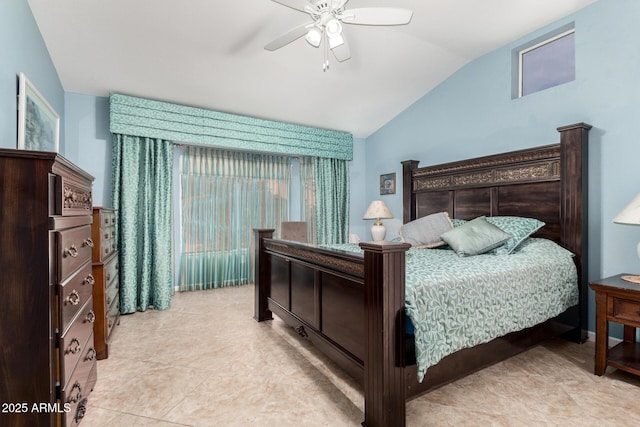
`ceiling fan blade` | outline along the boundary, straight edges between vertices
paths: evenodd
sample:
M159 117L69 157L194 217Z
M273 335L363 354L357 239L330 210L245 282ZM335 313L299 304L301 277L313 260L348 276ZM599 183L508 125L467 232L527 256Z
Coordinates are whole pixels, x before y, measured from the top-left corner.
M351 58L351 54L349 46L343 32L342 36L343 38L343 43L331 49L334 55L339 62L345 61Z
M306 9L304 9L310 5L308 1L306 0L271 0L273 1L296 10L301 11L306 13Z
M373 8L356 8L346 10L339 18L345 23L363 25L404 25L409 23L412 17L413 13L411 10L396 8L377 8L371 7Z
M343 8L348 1L349 0L333 0L332 10L335 10Z
M307 34L309 25L313 25L313 21L311 21L300 25L290 30L284 34L275 39L269 43L264 47L265 50L274 51L286 45Z

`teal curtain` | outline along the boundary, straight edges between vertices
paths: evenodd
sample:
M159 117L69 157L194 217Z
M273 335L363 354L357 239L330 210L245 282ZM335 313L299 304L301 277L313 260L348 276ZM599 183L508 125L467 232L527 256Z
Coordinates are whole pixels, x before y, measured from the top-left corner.
M321 244L346 243L348 239L349 215L349 169L347 160L323 158L318 157L314 159L316 204L315 210L316 243Z
M278 227L281 222L288 220L291 171L290 158L282 156L229 151L187 145L183 150L181 176L182 243L179 290L184 291L205 289L246 284L253 281L253 252L254 241L253 228Z
M172 291L171 211L172 153L172 143L164 140L118 134L114 134L113 147L113 164L114 208L118 210L117 238L120 252L120 312L127 313L145 310L150 307L161 310L169 308Z
M285 156L294 155L333 158L351 160L353 156L353 138L350 133L274 121L228 113L114 93L110 95L110 129L112 133L158 138L214 148L241 151L276 153Z

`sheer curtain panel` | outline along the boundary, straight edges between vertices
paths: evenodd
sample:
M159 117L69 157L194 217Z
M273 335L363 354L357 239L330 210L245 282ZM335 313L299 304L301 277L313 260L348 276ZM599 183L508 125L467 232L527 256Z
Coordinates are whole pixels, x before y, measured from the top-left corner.
M301 212L301 220L307 222L307 231L309 239L309 243L316 243L316 195L315 172L315 157L302 157L300 160L300 190Z
M288 221L291 170L289 157L229 151L193 146L184 147L181 175L182 243L179 290L183 291L205 289L245 284L253 281L252 259L253 255L253 228L275 227L283 221Z
M113 162L114 208L118 210L118 223L117 229L120 254L120 283L121 313L131 313L138 310L143 311L150 307L157 309L169 309L172 291L171 212L172 143L159 139L113 134Z

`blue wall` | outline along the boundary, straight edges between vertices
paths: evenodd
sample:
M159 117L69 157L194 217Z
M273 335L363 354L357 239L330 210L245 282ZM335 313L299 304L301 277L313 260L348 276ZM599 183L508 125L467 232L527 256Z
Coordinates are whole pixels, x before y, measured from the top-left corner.
M640 190L640 142L633 127L640 116L640 49L636 46L640 36L640 3L636 0L601 0L571 16L490 53L466 65L366 140L354 140L354 159L351 165L351 230L367 240L370 223L360 219L370 200L383 198L397 218L402 215L401 182L397 182L396 195L379 196L379 174L395 171L400 177L402 160L416 159L425 165L558 142L557 126L583 121L591 124L589 209L590 241L589 267L591 279L624 272L640 272L640 266L635 247L640 238L640 227L613 224L612 219ZM15 148L17 138L17 75L22 70L61 116L61 153L95 176L95 204L107 206L111 205L111 141L108 129L108 99L64 92L26 0L0 1L0 120L1 148ZM576 23L576 81L519 99L511 99L511 57L514 48L570 22ZM401 220L386 220L387 228L397 228ZM391 229L388 238L398 234Z
M379 174L391 171L401 172L400 161L410 159L420 160L422 166L558 142L557 127L578 122L585 122L595 126L590 133L589 190L589 278L594 279L624 272L640 272L640 261L634 248L640 239L640 227L613 224L612 219L640 190L640 141L635 126L640 118L640 24L640 2L636 0L601 0L571 16L490 53L466 65L367 139L367 192L369 200L379 197L377 184ZM511 59L513 49L535 38L571 22L575 22L576 38L576 81L517 99L511 97ZM402 213L401 191L394 196L383 196L393 212ZM591 297L590 305L591 320L590 329L594 331L593 302Z
M60 153L65 154L65 138L64 125L65 121L64 94L62 86L40 33L26 0L1 0L0 6L0 148L17 148L17 108L18 74L23 71L29 80L47 100L60 116Z
M67 150L64 157L77 164L95 177L93 185L93 200L94 206L112 207L112 140L109 128L109 99L105 97L99 97L67 92L65 96L66 121L65 125Z

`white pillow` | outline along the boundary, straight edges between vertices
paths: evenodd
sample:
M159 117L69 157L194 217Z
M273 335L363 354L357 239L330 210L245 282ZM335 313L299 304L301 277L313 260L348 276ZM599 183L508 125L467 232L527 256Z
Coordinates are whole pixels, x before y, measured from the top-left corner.
M440 236L454 227L447 212L440 212L422 217L401 226L399 233L402 241L410 244L415 248L432 248L445 245L447 243L442 240Z

